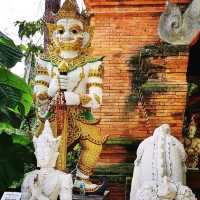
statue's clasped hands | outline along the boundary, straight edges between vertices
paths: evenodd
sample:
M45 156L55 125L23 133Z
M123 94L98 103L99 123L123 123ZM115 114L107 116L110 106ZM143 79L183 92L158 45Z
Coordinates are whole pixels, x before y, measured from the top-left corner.
M63 90L67 91L68 85L69 87L69 82L70 82L68 77L65 75L58 75L58 79L59 87L62 91Z
M70 87L71 81L66 75L57 75L51 79L50 84L48 90L48 95L51 97L55 97L56 95L59 90L63 90L64 92L66 103L68 105L79 105L80 103L80 99L79 95L72 91L68 91Z
M59 75L55 76L55 77L51 79L48 91L48 95L52 97L54 97L59 89L66 91L67 91L68 86L67 88L68 84L69 86L69 80L67 76L65 75Z

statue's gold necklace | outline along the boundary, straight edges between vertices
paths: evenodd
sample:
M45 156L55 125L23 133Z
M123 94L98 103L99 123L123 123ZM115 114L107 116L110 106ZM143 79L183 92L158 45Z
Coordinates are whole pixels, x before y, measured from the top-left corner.
M44 53L41 57L42 59L50 61L53 65L58 67L59 71L63 73L63 72L66 73L70 71L72 71L78 67L82 67L88 63L94 62L102 58L100 57L96 57L85 55L81 55L75 58L70 59L66 59L62 58L56 54L54 53L49 53L48 55L44 55Z

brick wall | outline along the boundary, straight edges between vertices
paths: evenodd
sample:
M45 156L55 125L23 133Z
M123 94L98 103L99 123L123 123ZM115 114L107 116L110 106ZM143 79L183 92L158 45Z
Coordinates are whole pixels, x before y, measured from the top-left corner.
M149 136L145 123L144 115L138 105L134 111L130 111L128 104L128 98L132 91L132 85L135 74L132 68L128 63L131 57L137 55L144 46L152 44L160 44L160 40L157 31L158 22L160 14L164 11L165 4L165 0L85 0L86 6L93 15L92 19L92 23L95 27L93 42L94 54L105 56L104 65L104 87L103 106L95 113L102 119L100 125L103 134L108 134L113 138L129 138L128 142L132 140L140 140ZM165 83L169 85L176 85L176 89L166 92L155 92L146 99L145 104L147 110L150 114L151 131L157 126L163 123L168 123L171 125L173 134L180 139L182 138L183 115L186 102L186 94L187 90L186 75L188 60L188 55L186 51L184 54L179 54L171 56L164 56L149 57L149 63L157 65L161 65L165 67L164 72L160 76L165 78L157 79L157 83ZM109 172L109 166L114 164L123 165L124 171L116 174L124 177L123 188L129 188L130 182L126 181L132 178L132 169L126 169L127 165L129 168L135 157L135 150L134 145L121 142L109 142L105 145L99 161L99 166L105 166L104 173L113 180L116 172ZM124 190L117 196L112 184L109 188L111 195L108 199L124 200L126 195L129 196L129 190ZM176 0L172 2L184 5L190 2L190 0ZM118 189L123 186L117 184L113 185ZM116 183L119 183L117 178Z
M104 68L104 90L103 105L97 113L102 119L100 125L103 134L108 134L112 136L129 137L136 139L140 138L144 138L148 136L146 128L144 125L144 119L140 111L139 107L132 113L128 108L128 98L132 90L132 80L134 76L128 64L130 57L134 55L144 46L148 44L154 44L159 42L159 38L157 32L158 19L164 9L165 1L161 0L126 0L121 1L117 0L85 0L86 5L93 14L92 23L95 27L94 40L93 38L94 54L105 55ZM166 76L168 81L172 83L180 83L180 88L176 91L165 93L156 93L152 95L147 106L156 111L155 115L150 118L152 129L162 123L168 123L172 126L173 134L181 138L182 124L186 93L186 74L188 55L169 57L164 59L160 58L152 59L153 62L164 64L167 68ZM189 0L173 1L184 4L189 2Z

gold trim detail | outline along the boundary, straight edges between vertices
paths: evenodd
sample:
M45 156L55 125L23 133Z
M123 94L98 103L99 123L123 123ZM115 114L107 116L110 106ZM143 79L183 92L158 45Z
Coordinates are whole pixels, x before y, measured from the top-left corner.
M84 163L84 165L81 161L81 158L78 162L78 167L80 171L84 174L89 176L92 175L93 171L92 173L93 168L86 166L91 163Z
M54 37L53 44L54 48L58 47L60 50L67 51L81 51L82 46L83 42L83 38L78 38L75 42L71 43L67 42L60 42L56 39Z
M48 87L49 87L49 83L45 81L40 80L36 80L38 81L35 81L34 85L42 85Z
M79 128L80 126L81 134L81 139L84 140L88 140L94 144L99 145L101 145L106 141L107 137L108 136L103 136L100 132L100 128L97 127L90 124L85 124L81 122L78 122Z
M87 86L88 88L92 87L96 87L103 88L103 84L102 83L98 83L94 82L95 83L87 83Z
M43 54L42 56L41 54L41 59L46 60L50 60L54 65L58 66L58 68L60 72L64 72L66 73L75 69L79 67L82 67L88 63L91 63L96 61L100 59L100 57L94 57L86 55L82 55L77 57L73 59L64 59L60 57L54 53L50 53L47 55Z
M61 137L61 139L59 149L59 153L57 161L56 166L57 169L62 171L66 171L67 155L67 147L68 131L68 125L67 112L65 109L64 114L64 123L62 132Z
M80 97L80 101L82 105L87 105L92 99L90 96L86 95L81 95Z
M72 91L74 92L79 86L81 82L85 77L84 71L82 67L81 70L82 68L82 72L80 74L80 79L76 85L73 89Z
M97 101L98 104L101 104L101 98L97 95L95 94L94 96L96 101Z
M46 68L39 64L37 64L36 68L37 70L48 71L47 68Z
M101 72L98 70L90 70L88 76L89 77L101 77L102 76L102 72Z
M41 93L38 95L37 96L38 99L42 101L45 100L47 100L49 97L47 93L48 92L44 92L42 93Z
M72 18L77 19L83 22L84 23L89 22L89 18L86 13L81 14L79 13L79 9L77 4L75 0L65 0L64 4L62 6L58 12L56 16L56 20L67 18Z
M49 74L47 70L45 69L46 70L38 68L36 72L37 75L47 75L48 77Z

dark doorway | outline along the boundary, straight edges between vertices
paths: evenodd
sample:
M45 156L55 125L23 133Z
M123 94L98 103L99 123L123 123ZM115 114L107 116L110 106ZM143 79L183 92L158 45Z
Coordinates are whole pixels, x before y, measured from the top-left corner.
M199 38L196 43L192 46L190 47L189 54L189 59L187 75L188 82L190 82L195 83L199 85L200 81L200 38Z
M187 108L190 114L191 115L196 113L200 113L200 37L193 46L190 47L189 54L189 58L187 74L188 90Z

